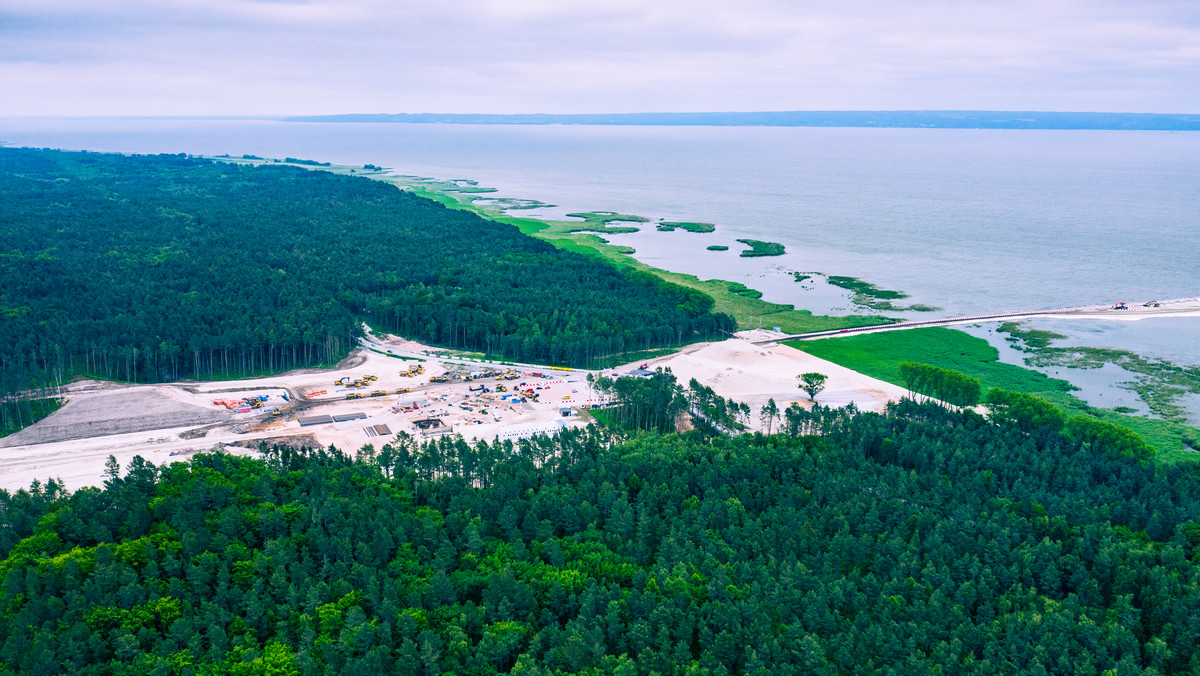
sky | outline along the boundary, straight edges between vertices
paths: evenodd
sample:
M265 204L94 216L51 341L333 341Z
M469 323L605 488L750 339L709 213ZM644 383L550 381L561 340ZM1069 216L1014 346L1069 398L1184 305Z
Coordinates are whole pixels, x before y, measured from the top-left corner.
M574 113L817 110L1039 110L1172 113L1200 113L1200 1L1184 0L659 0L0 0L0 116L268 116L349 113Z

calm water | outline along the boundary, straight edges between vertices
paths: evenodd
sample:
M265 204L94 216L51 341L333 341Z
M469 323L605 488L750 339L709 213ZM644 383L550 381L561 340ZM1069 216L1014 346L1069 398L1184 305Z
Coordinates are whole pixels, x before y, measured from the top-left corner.
M706 221L718 225L713 234L642 232L610 239L636 247L640 259L668 269L741 281L764 291L767 299L822 311L850 309L843 294L820 283L795 284L790 271L813 271L854 276L911 294L907 301L940 307L945 315L1200 296L1200 133L1070 131L768 128L307 124L258 121L152 120L0 120L0 141L6 144L126 152L291 156L347 164L375 163L397 171L445 179L468 178L499 189L498 196L535 199L558 205L530 215L557 216L573 211L610 210L656 219ZM1200 363L1200 321L1182 319L1097 330L1094 322L1070 335L1086 343L1140 350L1181 362ZM784 242L787 256L762 259L739 259L737 237ZM729 252L706 252L708 244L729 244Z

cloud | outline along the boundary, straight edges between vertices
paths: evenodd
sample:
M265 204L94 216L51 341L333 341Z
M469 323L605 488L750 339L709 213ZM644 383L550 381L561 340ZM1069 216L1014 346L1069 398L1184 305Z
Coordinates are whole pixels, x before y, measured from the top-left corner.
M1187 1L958 2L917 0L902 4L862 0L848 2L627 0L464 0L454 3L377 0L190 0L156 1L0 0L0 88L27 94L0 103L0 114L270 114L338 112L561 112L869 108L977 108L1196 112L1200 107L1194 84L1200 69L1200 4Z

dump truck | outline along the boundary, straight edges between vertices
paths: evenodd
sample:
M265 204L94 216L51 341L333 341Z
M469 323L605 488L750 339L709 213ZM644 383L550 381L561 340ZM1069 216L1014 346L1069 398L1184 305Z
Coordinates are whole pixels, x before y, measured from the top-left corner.
M390 393L385 390L378 390L371 392L370 396L375 397L381 396L385 396Z
M360 393L352 393L346 396L347 399L359 399L364 398L364 395Z
M394 391L395 394L401 394L413 392L411 388L403 387L399 388Z
M434 383L446 383L450 382L450 379L444 376L433 376L429 378L429 382Z

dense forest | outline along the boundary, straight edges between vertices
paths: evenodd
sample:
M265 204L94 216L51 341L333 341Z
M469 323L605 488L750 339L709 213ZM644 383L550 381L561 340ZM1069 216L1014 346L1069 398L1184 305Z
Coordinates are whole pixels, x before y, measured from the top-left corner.
M512 227L443 206L377 181L285 166L246 166L179 156L137 156L0 148L0 363L0 392L61 382L77 374L135 381L234 376L335 362L346 354L362 332L361 322L421 341L539 363L588 365L615 353L667 346L722 335L735 327L730 317L710 313L714 302L706 295L588 257L561 251Z
M793 406L779 435L638 434L592 428L529 440L471 444L450 437L418 445L407 438L351 456L333 449L264 448L259 459L208 453L159 469L137 458L123 471L113 461L104 487L67 494L53 481L0 499L0 673L161 674L755 674L1161 674L1200 673L1200 468L1194 463L1158 467L1106 438L1035 414L1037 403L998 394L993 417L905 400L882 414Z

